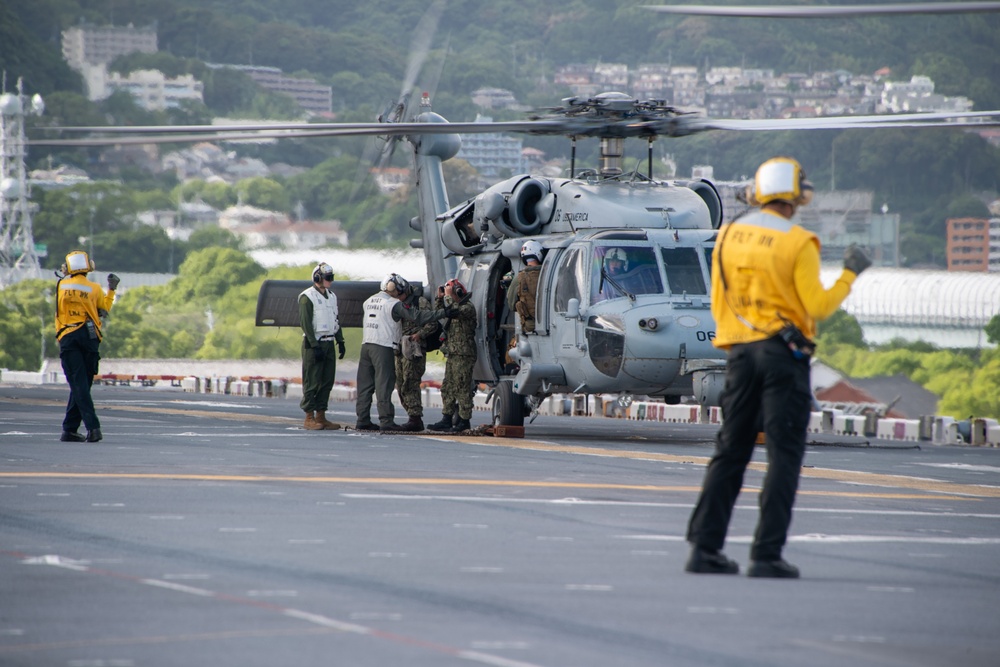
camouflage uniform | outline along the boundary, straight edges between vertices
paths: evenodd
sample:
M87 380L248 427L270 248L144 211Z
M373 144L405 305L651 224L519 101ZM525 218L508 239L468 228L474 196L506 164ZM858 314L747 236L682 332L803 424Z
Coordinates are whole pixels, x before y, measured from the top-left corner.
M445 418L450 418L457 412L460 419L467 421L471 419L473 404L473 371L477 357L475 338L477 319L475 307L467 300L457 307L457 312L449 318L446 328L448 349L444 380L441 389L443 407L442 411ZM438 297L438 308L443 308L443 299Z
M409 417L421 418L423 414L421 398L421 381L426 369L426 347L424 342L427 336L432 334L437 330L436 323L421 325L408 320L402 320L402 334L404 339L414 334L420 334L420 339L415 345L415 350L420 351L411 358L404 355L401 349L397 349L395 358L396 378L396 387L400 401ZM421 310L431 310L431 304L424 296L411 295L403 302Z

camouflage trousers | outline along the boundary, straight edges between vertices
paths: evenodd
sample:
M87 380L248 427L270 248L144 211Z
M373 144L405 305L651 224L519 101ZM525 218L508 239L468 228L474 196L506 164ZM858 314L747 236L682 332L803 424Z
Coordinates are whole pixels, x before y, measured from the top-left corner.
M450 355L446 360L445 376L441 387L442 403L442 410L444 415L453 415L457 411L459 418L467 420L472 419L473 395L474 391L472 381L476 358L471 356Z
M421 384L426 368L426 357L421 355L411 359L401 354L397 354L395 361L396 373L396 387L401 404L409 417L422 417L423 412L422 407Z

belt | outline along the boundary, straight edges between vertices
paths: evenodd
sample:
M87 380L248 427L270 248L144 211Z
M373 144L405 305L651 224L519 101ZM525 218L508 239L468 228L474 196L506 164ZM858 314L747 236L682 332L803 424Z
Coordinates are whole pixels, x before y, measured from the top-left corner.
M331 341L335 340L336 337L332 335L328 336L322 336L317 338L318 341L322 342Z

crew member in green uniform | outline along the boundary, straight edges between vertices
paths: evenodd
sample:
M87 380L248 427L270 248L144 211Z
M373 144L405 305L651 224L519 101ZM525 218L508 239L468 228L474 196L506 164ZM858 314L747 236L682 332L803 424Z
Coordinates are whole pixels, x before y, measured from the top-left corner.
M475 307L469 300L469 295L463 284L457 279L451 279L444 287L443 293L439 293L436 307L448 309L448 323L446 329L446 339L447 357L444 380L441 389L443 415L441 421L429 426L430 430L460 432L471 429L471 417L473 406L473 372L478 353L475 341L477 318Z
M408 416L408 421L400 426L400 430L415 432L424 430L421 390L421 382L426 369L426 360L429 338L438 336L442 330L438 321L422 324L409 320L401 320L402 334L400 347L396 351L396 389L401 403ZM407 289L407 296L402 300L405 307L424 311L431 310L431 303L410 284Z
M513 278L507 292L507 304L509 309L518 313L522 333L533 333L535 329L536 298L543 254L543 249L540 243L534 240L527 240L521 245L520 254L524 267ZM517 344L517 335L511 337L506 357L506 363L511 367L517 366L511 356L511 352Z
M329 264L321 263L314 268L312 275L313 284L301 293L298 299L300 324L303 334L303 341L301 349L302 367L302 387L303 395L299 405L305 413L304 428L308 430L336 430L342 427L338 424L330 421L326 417L330 393L335 382L337 358L343 359L347 351L339 321L339 312L337 298L331 288L334 277L333 269ZM334 343L339 354L334 356Z

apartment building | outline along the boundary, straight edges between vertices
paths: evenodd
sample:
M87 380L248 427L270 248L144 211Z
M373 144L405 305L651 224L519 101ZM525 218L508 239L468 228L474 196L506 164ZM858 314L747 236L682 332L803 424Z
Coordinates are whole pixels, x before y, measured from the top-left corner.
M72 27L62 32L62 54L69 66L77 71L83 71L87 65L105 65L119 56L135 52L154 53L158 51L157 33L154 27L137 28L130 24L124 27L83 25Z
M947 220L947 267L949 271L992 272L1000 272L1000 218L955 218Z

